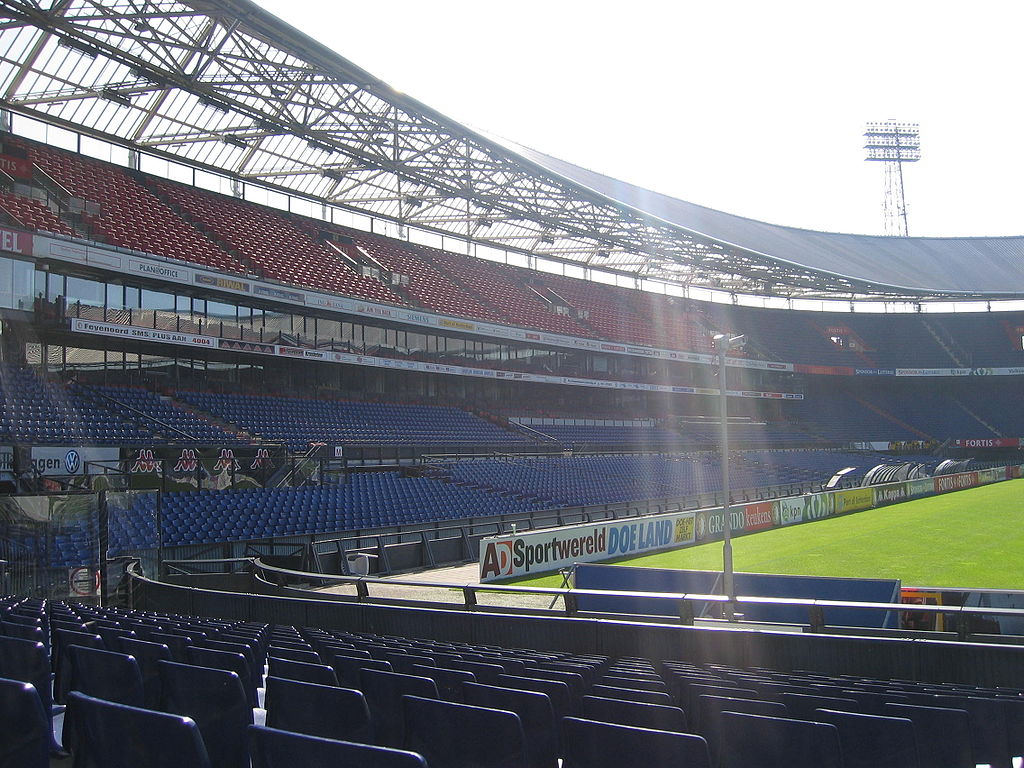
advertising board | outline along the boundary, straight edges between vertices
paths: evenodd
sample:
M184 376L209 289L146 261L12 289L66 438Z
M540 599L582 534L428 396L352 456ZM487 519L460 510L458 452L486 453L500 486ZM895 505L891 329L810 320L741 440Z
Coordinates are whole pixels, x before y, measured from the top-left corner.
M694 512L684 512L620 521L613 521L518 534L487 537L480 541L480 578L482 582L550 571L579 562L590 562L690 544L695 541Z
M842 491L834 492L834 513L837 514L866 509L873 506L875 497L873 488L859 488Z

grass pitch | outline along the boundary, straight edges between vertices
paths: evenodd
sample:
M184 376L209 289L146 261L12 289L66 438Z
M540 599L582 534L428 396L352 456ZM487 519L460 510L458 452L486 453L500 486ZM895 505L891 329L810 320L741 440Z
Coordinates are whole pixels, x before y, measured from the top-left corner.
M1024 589L1024 481L1016 480L917 500L808 523L733 538L734 566L736 571L797 575L901 579L903 586L966 588ZM716 542L688 548L611 561L619 565L682 569L719 570L722 566L722 542ZM511 582L541 586L561 586L561 577L557 574Z

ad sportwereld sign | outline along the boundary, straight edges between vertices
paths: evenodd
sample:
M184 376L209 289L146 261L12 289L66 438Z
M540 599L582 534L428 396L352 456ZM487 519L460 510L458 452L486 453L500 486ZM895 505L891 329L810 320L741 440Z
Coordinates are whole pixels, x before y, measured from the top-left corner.
M484 582L555 570L579 562L590 562L694 543L694 513L687 512L636 519L566 527L513 535L486 537L480 541L480 581Z

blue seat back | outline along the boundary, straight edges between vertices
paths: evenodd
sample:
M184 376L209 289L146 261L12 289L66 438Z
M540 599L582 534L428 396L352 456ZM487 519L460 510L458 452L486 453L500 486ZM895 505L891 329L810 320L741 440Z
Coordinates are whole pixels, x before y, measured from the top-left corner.
M273 656L273 648L268 660L270 676L324 685L337 686L339 681L332 667L316 663L311 663L281 658Z
M193 646L187 649L188 664L234 672L239 678L251 707L257 706L257 695L251 666L242 653Z
M512 675L500 675L498 684L503 687L541 692L548 696L557 722L561 722L562 718L576 713L575 707L569 687L565 682L546 679Z
M831 723L837 728L845 768L919 768L918 751L913 722L905 718L887 717L869 714L845 712L819 708L814 715L815 721Z
M105 649L105 644L99 635L65 629L54 631L53 656L54 671L53 698L59 703L64 703L67 693L70 689L71 673L71 663L68 648L75 646L100 649Z
M136 660L141 674L146 708L153 709L158 709L161 702L161 690L159 672L157 662L164 660L171 661L172 657L169 649L166 645L133 638L121 638L120 645L122 652L132 655Z
M932 768L970 768L975 765L971 740L970 720L965 710L895 703L885 705L886 716L905 718L913 721L920 764Z
M464 702L470 705L514 712L519 717L524 734L528 765L532 768L555 768L559 751L559 732L550 701L544 693L467 682L463 687Z
M786 717L788 713L784 705L778 702L741 698L732 698L703 694L698 696L696 706L689 719L689 725L704 736L708 743L713 765L717 765L718 751L722 729L721 719L723 712L729 711L742 712L780 717Z
M358 688L360 684L360 669L367 669L389 672L393 671L390 662L369 658L368 653L366 657L352 657L344 655L336 655L332 657L331 666L335 672L339 685L343 687Z
M189 718L105 701L72 691L69 695L69 704L77 713L83 749L90 760L104 768L212 768L203 739L195 722Z
M436 684L429 678L419 677L369 669L361 669L359 688L364 695L370 712L375 744L399 748L405 747L405 719L403 713L402 696L415 696L425 698L438 698Z
M44 643L12 637L0 637L0 677L29 683L34 686L46 712L49 716L52 706L51 671L50 661Z
M44 711L40 698L33 685L24 681L0 678L0 768L49 768L49 758L51 735L50 713Z
M70 646L68 650L71 662L71 676L70 689L80 692L92 697L136 707L142 707L145 703L142 676L136 659L131 655L81 646Z
M442 668L418 664L413 664L409 674L430 678L435 682L440 698L459 703L465 703L463 687L465 683L476 683L475 676L470 671Z
M964 709L968 712L972 741L972 750L976 764L986 764L999 768L1005 768L1010 765L1011 758L1010 739L1003 707L1001 702L995 699L972 696L941 695L935 697L936 701L935 706Z
M562 768L617 768L624 765L647 766L685 766L689 768L711 768L707 744L701 736L648 729L570 717L562 721L565 743Z
M829 724L743 713L724 711L721 717L722 735L719 745L719 763L722 768L749 768L752 764L764 768L843 768L837 729Z
M822 696L798 693L782 692L777 699L785 705L791 718L813 720L815 711L820 708L842 711L859 711L857 703L855 699L826 696Z
M674 732L687 732L687 720L684 711L678 707L621 700L588 695L582 698L582 717L593 720Z
M368 742L372 737L369 711L363 694L358 690L272 677L267 677L265 702L267 711L266 725L272 728L337 740L361 742Z
M193 719L199 728L212 763L217 768L246 768L247 758L245 740L246 729L253 721L253 712L239 677L234 671L161 661L158 665L163 695L162 710Z
M327 739L259 726L249 726L249 743L252 760L252 768L296 768L300 766L346 766L350 768L428 768L422 756L408 751Z
M664 692L633 689L602 685L598 684L591 687L591 693L596 696L636 702L672 706L673 702L668 693Z
M519 717L513 712L413 696L404 696L402 701L405 723L405 747L423 756L431 768L527 768L528 764L524 733Z

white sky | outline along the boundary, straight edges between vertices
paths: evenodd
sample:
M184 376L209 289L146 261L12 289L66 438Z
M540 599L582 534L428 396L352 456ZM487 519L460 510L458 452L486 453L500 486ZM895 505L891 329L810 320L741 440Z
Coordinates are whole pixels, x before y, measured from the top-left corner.
M1021 235L1024 206L1024 109L1021 94L1023 3L989 1L899 0L743 2L722 0L608 1L381 0L359 3L334 0L255 0L261 6L398 89L454 119L605 174L699 204L769 222L821 230L882 234L883 165L864 161L863 124L890 119L921 124L922 161L903 167L911 236Z

